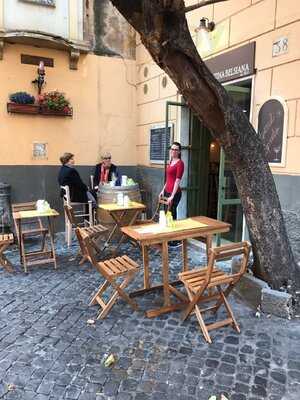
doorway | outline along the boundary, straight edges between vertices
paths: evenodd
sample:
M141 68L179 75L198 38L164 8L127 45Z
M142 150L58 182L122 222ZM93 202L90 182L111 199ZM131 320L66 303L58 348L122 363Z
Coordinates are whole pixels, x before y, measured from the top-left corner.
M243 232L243 213L241 203L235 183L230 164L226 158L223 150L218 143L212 136L210 132L195 116L191 115L190 120L188 155L187 200L187 216L203 215L230 223L233 226L229 232L217 237L217 243L226 242L236 242L242 240ZM252 77L223 85L225 88L246 115L250 119L251 103Z

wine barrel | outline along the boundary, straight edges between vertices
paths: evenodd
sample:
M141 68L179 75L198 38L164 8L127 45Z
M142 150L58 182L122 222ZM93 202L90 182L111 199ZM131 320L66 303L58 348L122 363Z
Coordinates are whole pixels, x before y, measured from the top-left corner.
M98 205L103 204L117 203L117 199L118 193L123 193L124 196L127 195L131 201L141 202L141 195L139 185L135 184L130 186L116 186L112 187L109 185L99 185L97 196ZM98 208L97 215L99 223L107 227L110 231L115 224L114 220L111 217L107 211ZM130 220L131 216L129 215L127 219ZM117 234L113 237L117 238L118 236Z

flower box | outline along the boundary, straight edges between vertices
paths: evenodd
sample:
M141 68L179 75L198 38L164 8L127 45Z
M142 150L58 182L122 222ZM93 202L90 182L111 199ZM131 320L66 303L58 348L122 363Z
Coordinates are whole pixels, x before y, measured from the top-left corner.
M33 104L21 104L9 102L8 104L7 102L7 112L12 113L32 114L38 114L39 112L39 105Z
M69 106L68 109L62 110L53 110L43 106L36 104L21 104L9 102L8 104L7 102L7 112L9 113L30 114L36 114L54 116L63 116L72 117L73 113L73 109Z
M73 109L71 108L69 108L65 110L56 110L50 109L46 107L41 106L40 109L40 114L45 115L62 116L70 116L70 118L73 114Z

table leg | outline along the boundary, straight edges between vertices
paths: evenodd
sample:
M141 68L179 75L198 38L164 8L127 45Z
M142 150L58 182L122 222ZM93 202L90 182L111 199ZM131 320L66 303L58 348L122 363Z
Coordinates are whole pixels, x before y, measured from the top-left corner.
M167 241L163 241L162 246L162 268L163 282L164 290L163 288L164 294L164 305L166 306L170 306L170 299L169 278L169 266L168 247L168 243Z
M127 226L129 226L133 225L137 218L140 212L140 210L136 210L128 223L126 223ZM119 229L120 228L125 225L123 222L127 214L126 212L127 210L125 210L124 212L118 220L118 223L116 219L115 220L118 225ZM114 254L116 254L120 246L126 237L125 233L124 235L123 233L114 251ZM132 211L130 210L128 210L128 211Z
M49 234L51 247L53 261L54 263L54 269L57 269L56 257L55 253L54 242L54 232L53 219L52 221L51 217L48 217Z
M182 243L182 250L183 266L183 271L187 271L189 269L188 265L188 261L187 246L187 240L183 240Z
M148 289L150 288L150 284L149 267L149 257L148 246L142 245L142 255L143 259L144 275L144 289Z
M110 242L117 229L120 225L120 222L123 217L125 213L125 211L122 212L120 217L119 218L117 214L119 211L116 212L116 214L112 211L109 212L109 213L112 218L115 222L115 224L106 241L104 245L104 248L107 247L107 246Z
M125 224L128 226L133 226L137 218L141 211L140 210L136 210L133 215L129 222ZM122 216L120 220L119 221L119 227L125 226L126 225L122 222L123 220L126 216L126 211ZM116 253L123 240L125 239L126 235L124 234L123 233L115 251ZM128 211L130 211L129 209Z

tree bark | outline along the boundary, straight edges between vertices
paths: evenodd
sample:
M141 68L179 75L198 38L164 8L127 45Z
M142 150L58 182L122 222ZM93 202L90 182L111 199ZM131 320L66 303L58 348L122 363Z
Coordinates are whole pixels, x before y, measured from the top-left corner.
M140 34L142 42L148 50L156 63L168 74L177 86L188 105L224 148L226 157L230 161L249 230L255 259L255 274L269 283L272 288L277 289L285 287L293 294L300 286L300 278L299 269L294 259L289 242L275 185L266 157L262 141L244 114L234 102L219 82L212 75L199 55L189 32L185 15L185 5L183 0L110 0L136 30Z

